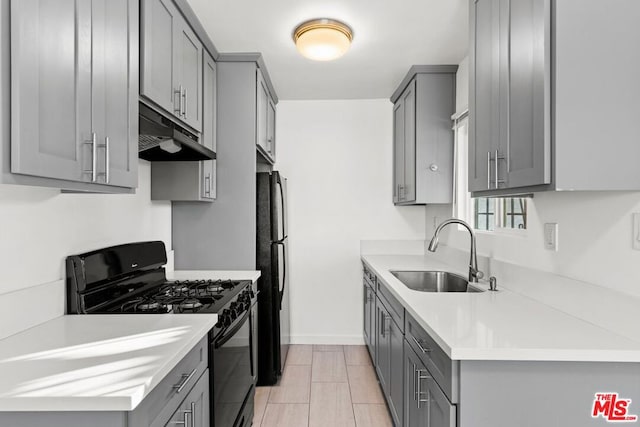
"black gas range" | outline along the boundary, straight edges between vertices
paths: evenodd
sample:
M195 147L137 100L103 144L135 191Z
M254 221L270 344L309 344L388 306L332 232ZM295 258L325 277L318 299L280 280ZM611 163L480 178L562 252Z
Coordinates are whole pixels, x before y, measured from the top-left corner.
M72 314L164 314L171 315L183 313L218 313L218 321L209 334L210 347L209 358L211 409L211 427L238 427L251 425L254 392L257 370L257 327L256 284L249 281L195 279L189 280L167 280L164 266L167 262L165 244L159 240L114 246L68 257L66 261L67 291L67 313Z

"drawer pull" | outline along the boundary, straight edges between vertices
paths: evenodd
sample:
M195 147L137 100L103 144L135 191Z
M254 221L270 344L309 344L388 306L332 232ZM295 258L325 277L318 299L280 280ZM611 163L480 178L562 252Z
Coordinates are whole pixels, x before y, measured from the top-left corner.
M422 380L426 380L426 379L430 378L426 370L422 369L417 369L417 408L420 409L421 407L421 403L426 403L429 401L428 397L424 399L423 400L422 395L427 393L427 397L428 395L428 391L422 391L421 388Z
M173 388L176 389L176 393L180 393L184 388L186 385L195 374L197 370L197 368L196 368L189 374L183 374L182 377L182 381L178 384L174 385Z
M416 345L418 346L422 353L428 353L432 351L431 349L423 347L422 343L412 336L412 338Z

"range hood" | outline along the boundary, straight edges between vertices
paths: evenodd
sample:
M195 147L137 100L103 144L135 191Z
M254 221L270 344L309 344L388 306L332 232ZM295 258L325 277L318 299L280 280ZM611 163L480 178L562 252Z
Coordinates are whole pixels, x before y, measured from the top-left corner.
M216 153L198 142L198 137L140 102L139 107L139 158L150 161L196 161L216 159Z

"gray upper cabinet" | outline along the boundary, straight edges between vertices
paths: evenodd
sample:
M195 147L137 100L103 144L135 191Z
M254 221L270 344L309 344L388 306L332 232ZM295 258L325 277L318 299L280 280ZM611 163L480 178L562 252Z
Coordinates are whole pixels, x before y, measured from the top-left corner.
M275 104L270 94L269 89L260 70L261 69L257 69L256 80L256 143L259 153L271 164L275 163L275 125L276 113Z
M180 103L182 108L181 119L193 128L199 131L202 129L202 93L203 89L202 84L203 78L202 55L203 49L200 41L185 21L183 21L178 36L176 43L178 47L178 57L176 61L177 73L175 73L178 89L182 91Z
M142 0L142 22L141 35L142 39L140 93L165 110L174 114L179 114L178 104L180 93L175 93L174 84L177 80L174 62L177 56L176 47L174 43L174 35L179 33L183 19L172 0Z
M175 5L172 0L142 0L142 46L141 95L146 99L188 125L197 131L202 131L202 90L203 82L202 55L203 49L202 44Z
M413 66L390 99L394 103L393 114L393 202L400 205L423 204L438 204L451 203L453 187L453 135L451 117L455 111L455 74L458 66Z
M134 0L93 0L49 2L21 1L11 3L11 79L12 93L11 171L15 173L63 180L132 188L137 186L138 90L138 2Z
M516 194L553 190L640 190L640 170L637 166L640 150L633 127L620 124L631 123L640 115L640 106L629 93L640 94L640 80L636 77L640 64L640 56L623 53L637 51L640 29L636 24L640 16L640 3L633 0L623 0L607 7L606 2L569 0L565 1L539 0L470 0L470 92L469 187L475 196Z
M471 24L472 34L470 60L470 130L469 183L471 191L495 190L549 184L551 180L549 93L549 51L550 13L548 0L471 0Z
M216 198L217 187L216 174L216 159L196 162L191 161L177 162L151 162L152 179L151 186L151 200L157 200L213 202ZM215 62L206 50L202 50L203 60L203 87L202 94L198 97L203 101L201 109L203 118L202 125L201 143L216 152L217 110L217 67Z

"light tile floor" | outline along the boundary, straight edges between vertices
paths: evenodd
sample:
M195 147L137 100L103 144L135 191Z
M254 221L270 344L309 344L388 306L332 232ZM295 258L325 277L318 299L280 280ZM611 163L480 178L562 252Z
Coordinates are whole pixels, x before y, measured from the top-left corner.
M313 345L293 345L290 349L282 379L276 387L258 387L256 391L255 407L253 427L392 427L392 423L368 353L365 346Z

